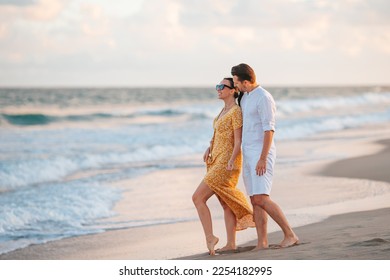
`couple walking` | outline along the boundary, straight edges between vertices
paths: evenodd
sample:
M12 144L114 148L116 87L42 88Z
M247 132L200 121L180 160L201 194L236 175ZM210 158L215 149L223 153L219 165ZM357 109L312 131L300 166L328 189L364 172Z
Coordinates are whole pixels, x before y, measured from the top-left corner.
M255 74L252 68L246 64L240 64L231 68L232 78L225 78L216 87L218 98L223 100L225 105L213 123L214 135L204 155L204 160L207 166L207 173L193 195L192 199L196 208L205 234L207 247L210 255L220 252L236 250L236 231L243 230L249 227L256 227L258 242L255 250L268 248L267 229L267 223L268 215L280 226L284 234L284 238L278 246L283 247L288 247L298 243L298 238L293 231L281 209L270 197L276 152L273 137L275 129L275 103L272 95L257 84ZM206 202L215 193L223 208L227 238L227 245L215 251L215 247L219 240L213 233L211 214ZM243 178L246 191L251 200L252 208L248 203L243 193L236 188L241 170L243 166ZM236 104L236 98L239 98L239 105Z

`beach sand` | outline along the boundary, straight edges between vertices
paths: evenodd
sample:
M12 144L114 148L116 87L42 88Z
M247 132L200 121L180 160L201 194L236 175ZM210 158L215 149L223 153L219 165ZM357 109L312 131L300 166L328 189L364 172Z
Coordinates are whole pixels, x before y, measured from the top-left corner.
M259 251L250 251L257 245L255 240L239 246L238 252L213 256L209 257L207 253L189 256L180 259L205 259L232 260L237 259L246 260L264 259L295 260L323 260L327 259L370 260L375 259L390 260L390 226L389 222L390 208L384 208L376 210L362 211L332 216L321 222L295 228L294 230L300 239L300 244L289 248L280 249L272 246L277 244L284 238L281 231L269 234L270 249ZM375 154L340 160L327 165L319 173L324 176L337 177L347 177L382 181L390 183L390 139L376 141L384 147Z
M370 130L358 129L319 135L307 141L292 141L278 145L278 154L283 160L279 161L272 197L282 208L300 239L300 245L283 249L271 249L255 252L248 251L255 245L256 234L254 228L238 233L239 253L210 256L206 255L202 228L198 220L150 226L112 230L97 234L69 238L28 247L0 255L0 259L21 260L56 260L69 259L76 260L119 259L140 260L167 259L230 259L302 259L306 260L337 259L390 259L390 226L388 222L390 214L390 181L389 177L390 155L390 125L382 125ZM196 213L190 197L204 175L204 167L192 167L158 171L132 180L128 183L146 185L153 182L161 182L161 188L171 195L172 211L178 202L186 205L188 213ZM167 203L163 197L148 197L143 190L137 190L125 196L115 209L121 214L114 218L120 220L126 217L136 196L139 204L156 201L156 211L158 211L158 203ZM222 212L216 199L212 198L209 204L212 212L215 230L221 238L219 246L224 246L224 228ZM269 230L269 242L276 245L282 238L282 234L271 220ZM322 154L321 160L310 161L310 153ZM307 217L312 223L307 225L307 221L301 217ZM243 188L242 180L238 187ZM371 194L367 198L367 190Z
M362 156L357 158L349 159L342 160L329 165L324 169L323 174L327 176L340 177L360 178L365 179L380 181L390 182L390 140L388 139L386 140L378 141L379 144L382 144L386 147L381 151L373 155Z
M377 210L358 212L333 216L322 222L296 228L294 230L301 240L300 244L289 248L277 249L270 249L254 252L249 251L255 247L256 242L254 241L239 246L238 253L223 254L214 256L208 256L207 253L185 257L180 259L204 259L233 260L237 259L244 260L255 260L259 259L278 260L325 260L329 259L358 260L371 260L373 259L390 260L390 228L388 223L390 215L390 208L385 208ZM283 237L281 231L269 234L269 241L271 245L278 244Z

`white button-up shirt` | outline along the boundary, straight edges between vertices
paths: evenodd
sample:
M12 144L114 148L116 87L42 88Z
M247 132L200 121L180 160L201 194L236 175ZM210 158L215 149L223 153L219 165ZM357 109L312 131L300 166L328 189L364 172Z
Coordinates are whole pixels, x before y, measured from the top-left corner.
M264 132L272 130L275 131L275 117L276 109L275 102L271 94L260 86L248 93L244 94L241 101L241 105L243 117L243 124L242 145L243 151L248 150L254 150L259 153L262 151L264 139ZM274 153L275 149L274 140L272 143L270 153ZM260 154L256 155L260 157Z

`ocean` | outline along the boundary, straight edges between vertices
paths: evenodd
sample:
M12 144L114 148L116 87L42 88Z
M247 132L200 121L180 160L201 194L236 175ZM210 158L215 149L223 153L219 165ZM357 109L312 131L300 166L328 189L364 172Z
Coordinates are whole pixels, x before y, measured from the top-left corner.
M0 89L0 254L30 245L68 237L95 233L117 228L143 226L197 219L185 210L179 216L162 202L157 210L148 212L146 217L113 223L101 222L115 215L114 206L122 199L123 189L111 187L112 183L138 177L154 171L189 166L195 163L184 160L189 156L203 153L212 136L212 121L224 105L212 88L4 88ZM390 122L390 87L373 86L369 87L265 87L274 96L277 107L277 121L275 138L277 142L303 139L324 132L337 131L364 126ZM134 213L142 212L145 202L135 201L133 209ZM158 192L151 185L147 192Z

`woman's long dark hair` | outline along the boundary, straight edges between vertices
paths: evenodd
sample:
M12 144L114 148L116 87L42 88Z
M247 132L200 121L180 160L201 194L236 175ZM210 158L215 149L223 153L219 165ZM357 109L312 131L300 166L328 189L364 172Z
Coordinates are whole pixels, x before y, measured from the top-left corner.
M238 90L234 85L234 83L233 78L227 77L229 78L224 78L224 80L228 80L230 84L231 87L235 89L234 97L236 98L239 106L241 106L240 104L242 97L244 93L239 91Z
M238 99L237 97L238 103L238 104L241 108L241 103L240 105L241 101L241 100L244 94L244 92L240 92L239 90L238 95Z

